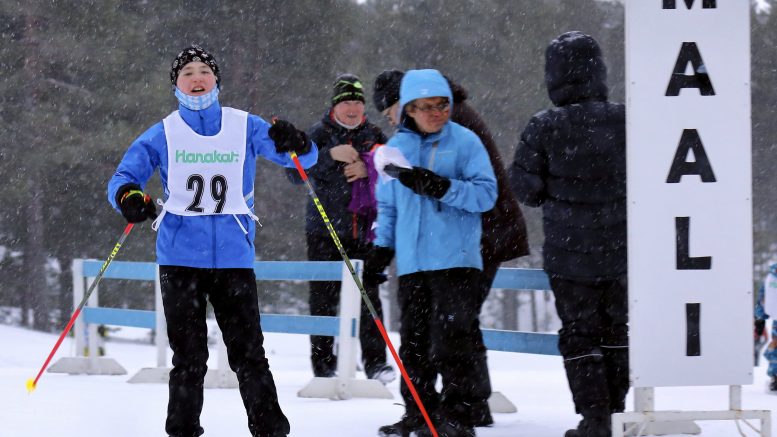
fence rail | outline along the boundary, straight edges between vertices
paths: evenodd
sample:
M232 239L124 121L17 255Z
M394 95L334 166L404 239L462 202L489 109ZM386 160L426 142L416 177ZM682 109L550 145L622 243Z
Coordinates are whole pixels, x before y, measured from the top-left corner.
M284 261L258 261L253 265L257 281L299 280L304 281L342 281L342 262ZM497 351L551 355L559 355L556 334L487 329L483 329L484 341L488 349ZM339 317L299 315L261 314L261 324L263 332L335 336L339 334L338 329ZM156 329L156 311L92 307L86 306L83 311L85 324L101 324ZM546 274L540 269L500 268L494 280L493 287L508 290L549 290L550 286ZM156 264L148 262L114 261L106 271L103 278L155 281L156 277ZM83 260L83 278L95 277L102 265L102 261L92 260Z

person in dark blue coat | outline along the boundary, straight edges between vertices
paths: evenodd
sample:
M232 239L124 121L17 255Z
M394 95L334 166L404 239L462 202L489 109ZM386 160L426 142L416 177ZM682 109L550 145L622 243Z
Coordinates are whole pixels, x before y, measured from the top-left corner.
M606 81L606 68L599 45L591 36L576 31L562 34L551 42L546 51L545 79L551 101L557 107L534 114L522 134L510 172L511 186L519 201L530 207L542 206L545 239L543 251L544 269L549 277L562 327L559 333L559 344L576 410L583 418L577 429L569 430L565 437L603 437L611 435L610 414L624 410L625 397L629 387L628 370L627 298L625 109L623 105L609 102Z
M229 365L237 375L241 395L247 412L249 429L253 437L277 437L289 435L290 425L279 405L277 393L264 351L254 270L254 189L256 158L262 157L285 167L294 167L288 152L296 152L302 165L307 168L316 163L318 151L305 134L286 121L279 120L272 126L257 116L219 105L220 72L214 56L195 44L183 50L173 61L170 77L175 95L179 102L178 109L138 137L129 147L108 185L108 201L131 223L141 222L155 215L155 207L142 189L158 168L165 198L162 211L151 227L158 231L156 249L160 273L161 291L173 364L170 374L166 433L172 437L195 437L204 433L199 421L203 405L203 386L208 356L206 316L207 300L211 302L227 348Z
M372 161L372 149L388 141L381 129L368 120L364 112L365 93L360 79L352 74L342 74L335 79L332 91L331 104L322 117L308 132L320 150L318 163L308 171L309 178L332 225L348 256L355 259L363 258L369 250L374 236L372 228L377 212L374 194L375 173ZM387 362L386 345L366 305L362 303L359 330L363 366L366 376L386 384L396 378L396 373ZM313 201L307 204L305 229L308 255L310 261L340 261L341 257ZM336 316L338 312L341 282L333 281L311 281L309 298L310 314L316 316ZM313 335L311 339L311 361L315 377L334 377L337 365L333 337ZM377 284L364 287L378 315L382 318L382 307ZM291 170L286 173L292 183L303 183L296 171Z

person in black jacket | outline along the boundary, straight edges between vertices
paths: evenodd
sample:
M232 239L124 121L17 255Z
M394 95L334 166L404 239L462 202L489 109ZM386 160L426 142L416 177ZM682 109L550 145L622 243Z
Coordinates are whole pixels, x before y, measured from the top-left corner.
M370 152L375 146L386 142L387 138L378 127L368 121L364 113L364 92L360 79L352 74L342 74L335 80L330 107L319 122L312 127L309 136L319 146L319 162L307 172L324 209L347 254L353 259L363 258L368 253L373 236L371 227L377 213L374 197L374 183L369 176L373 172ZM360 339L364 369L368 378L378 380L385 384L396 378L396 373L386 361L385 343L366 306L362 304L360 327ZM338 261L341 257L315 205L309 202L306 213L306 231L308 259L319 261ZM312 281L310 285L309 303L311 315L324 316L337 316L341 282ZM311 358L315 377L334 377L337 363L333 348L335 340L330 336L311 336ZM382 319L382 308L377 286L364 288ZM302 183L296 173L290 170L287 174L293 182Z
M451 120L471 130L480 138L488 153L497 181L498 195L495 207L482 214L482 223L481 252L483 264L479 302L481 308L490 291L491 286L501 263L529 254L526 227L520 207L508 184L508 177L496 143L485 122L467 102L468 94L465 88L446 77L451 88L454 102ZM392 126L398 126L399 88L404 72L394 69L384 71L377 76L374 83L373 100L375 106L388 120ZM490 426L493 422L487 400L471 405L468 424L474 426ZM490 394L490 379L487 368L483 368L478 381L471 383L486 385ZM485 345L481 345L482 354L486 353ZM474 326L472 330L479 330L479 326Z
M556 107L539 113L532 117L522 134L510 172L510 183L519 201L528 206L543 208L544 242L544 269L549 276L562 326L559 332L559 344L576 410L583 418L577 429L567 431L566 437L602 437L611 435L610 414L624 410L625 397L629 387L628 371L627 298L625 109L623 105L609 102L606 81L606 67L598 43L588 35L576 31L562 34L552 41L546 51L545 79L551 101Z

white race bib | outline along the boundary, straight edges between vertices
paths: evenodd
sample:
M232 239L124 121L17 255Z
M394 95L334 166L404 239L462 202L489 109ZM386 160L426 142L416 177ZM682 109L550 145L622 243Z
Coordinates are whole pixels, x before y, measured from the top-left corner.
M170 195L164 205L164 210L178 215L189 216L223 214L251 214L243 195L243 177L246 148L247 112L223 106L221 128L218 134L211 136L201 136L191 129L180 116L179 111L175 111L163 120L167 143L168 173L167 186Z
M777 319L777 277L773 273L769 273L764 282L764 311L773 319Z

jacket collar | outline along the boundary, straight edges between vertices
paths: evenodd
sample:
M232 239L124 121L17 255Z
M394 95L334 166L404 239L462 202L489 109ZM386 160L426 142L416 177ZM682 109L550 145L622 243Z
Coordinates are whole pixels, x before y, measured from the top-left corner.
M362 128L366 125L367 121L367 117L365 114L363 117L361 123L352 129L348 129L344 126L338 123L335 118L333 110L330 108L323 116L322 122L334 128L350 132L356 131Z
M222 110L219 102L216 102L205 109L196 111L185 107L179 104L178 110L182 118L188 126L200 135L209 136L217 134L221 128L221 118Z

